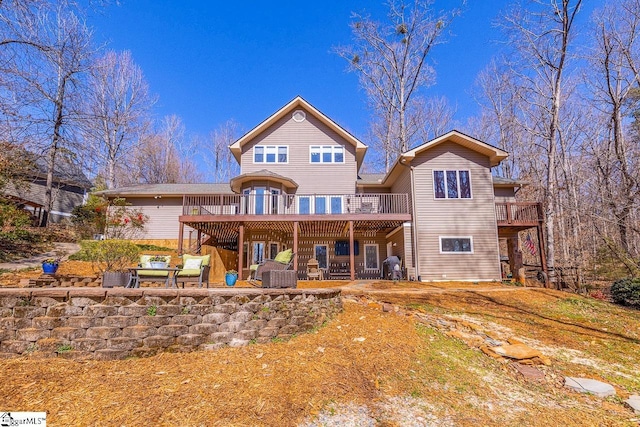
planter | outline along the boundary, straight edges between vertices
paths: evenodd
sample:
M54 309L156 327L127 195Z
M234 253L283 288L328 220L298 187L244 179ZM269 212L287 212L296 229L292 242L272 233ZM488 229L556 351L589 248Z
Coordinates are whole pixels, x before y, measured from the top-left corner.
M128 285L131 279L131 273L127 272L112 272L108 271L103 273L102 282L102 287L106 288L119 287L123 287Z
M167 268L167 263L165 262L150 262L150 265L152 269L161 268Z
M44 274L48 274L51 275L55 274L58 268L58 264L56 263L42 263L42 269Z
M237 273L226 273L225 276L225 282L227 286L234 286L236 282L238 277Z

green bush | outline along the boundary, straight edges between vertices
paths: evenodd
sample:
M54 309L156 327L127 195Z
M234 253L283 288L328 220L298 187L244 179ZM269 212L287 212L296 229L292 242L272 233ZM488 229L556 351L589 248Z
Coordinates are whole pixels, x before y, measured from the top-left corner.
M110 240L96 241L86 240L80 242L81 250L70 259L90 261L102 272L107 271L115 271L126 272L128 267L137 262L140 252L140 248L135 243L124 240Z
M617 304L640 308L640 278L636 278L632 279L628 278L616 281L611 288L611 296L613 301Z
M29 213L24 210L17 207L14 204L2 201L0 204L0 228L15 227L26 227L31 225L31 217Z

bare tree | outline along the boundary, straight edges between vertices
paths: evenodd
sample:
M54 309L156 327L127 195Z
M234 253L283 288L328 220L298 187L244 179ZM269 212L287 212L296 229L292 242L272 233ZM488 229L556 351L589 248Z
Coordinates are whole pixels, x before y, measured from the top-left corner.
M592 103L594 110L599 112L605 122L603 127L606 131L599 134L590 144L596 171L600 177L603 193L601 202L607 206L617 229L619 246L621 252L620 257L625 264L638 256L632 249L631 234L637 235L639 230L633 225L634 211L637 211L637 200L640 193L640 181L637 176L640 171L638 140L627 123L629 118L640 108L640 100L635 93L640 87L640 0L623 0L610 2L594 14L593 31L594 44L590 57L590 72L585 79L593 92ZM638 269L637 261L633 269Z
M239 173L239 165L230 151L229 147L240 135L240 125L232 119L230 119L218 127L217 129L210 133L209 141L206 145L204 156L213 175L212 177L214 182L228 182L231 178Z
M133 155L128 161L128 168L127 173L122 175L123 184L180 183L198 182L201 178L194 162L187 153L195 151L192 146L184 142L184 127L181 120L178 116L172 115L164 118L158 131L147 132L141 137Z
M129 51L118 53L109 51L95 62L90 74L89 87L85 98L87 115L84 137L92 148L91 152L99 168L106 171L106 180L108 188L114 188L117 184L117 165L134 147L148 120L148 114L155 101L149 94L149 89L141 70L134 62Z
M82 20L66 2L57 3L55 7L36 9L36 2L32 2L32 8L16 9L16 14L4 13L0 16L0 65L3 78L1 82L6 96L1 100L3 118L14 129L21 129L20 137L27 142L27 147L47 157L47 174L45 196L45 208L48 214L44 217L43 225L47 224L53 204L53 176L58 155L72 156L76 150L72 148L75 139L72 133L80 117L79 107L83 73L87 71L91 54L91 32Z
M355 45L335 48L336 53L349 62L349 70L358 73L361 85L365 91L378 122L378 126L384 126L387 130L375 131L382 139L380 144L394 156L408 149L412 144L412 133L418 130L411 127L413 102L420 89L432 85L435 81L435 71L428 63L428 58L433 47L442 42L442 34L458 11L435 13L432 9L432 1L415 0L411 2L403 0L389 0L388 23L380 23L360 14L353 14L351 27Z
M520 62L518 69L523 88L522 95L529 104L529 112L537 118L533 122L534 126L529 128L545 145L546 159L546 174L544 200L546 213L547 263L549 270L549 280L554 281L555 268L556 186L557 151L560 137L559 131L564 87L564 76L570 55L570 45L575 19L583 0L538 0L530 2L531 9L516 7L502 17L503 24L509 37L508 41Z

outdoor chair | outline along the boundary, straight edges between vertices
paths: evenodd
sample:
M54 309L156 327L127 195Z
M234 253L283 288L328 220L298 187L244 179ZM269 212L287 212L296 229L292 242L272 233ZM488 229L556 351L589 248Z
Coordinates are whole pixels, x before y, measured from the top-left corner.
M165 282L165 287L169 287L170 273L168 270L161 270L153 269L150 260L156 255L141 255L138 266L139 267L149 268L150 269L138 270L133 278L135 281L134 287L139 287L140 283L144 281L157 282ZM163 256L165 264L168 266L170 265L171 257L170 255Z
M319 268L319 263L317 259L311 258L307 263L307 280L311 280L315 279L319 280L323 280L323 270Z
M184 264L176 266L180 269L174 277L176 287L178 287L178 283L182 283L183 289L186 282L198 283L198 287L202 288L203 281L208 289L209 285L209 276L211 255L204 255L200 256L185 254L181 256Z
M289 270L292 266L295 254L290 249L279 252L273 260L269 259L265 260L261 263L250 266L250 273L249 282L255 283L257 281L262 279L262 274L267 271L278 270Z

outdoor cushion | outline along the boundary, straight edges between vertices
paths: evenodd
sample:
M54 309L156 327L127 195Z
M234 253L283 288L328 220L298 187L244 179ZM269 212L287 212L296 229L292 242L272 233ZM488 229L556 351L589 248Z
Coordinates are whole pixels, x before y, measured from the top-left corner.
M195 269L199 270L202 264L202 260L200 259L190 258L185 261L183 269L188 270Z
M168 271L154 269L150 269L148 270L138 270L138 273L137 271L138 276L144 276L163 277L167 277L169 273Z
M149 268L149 270L140 270L137 272L138 276L166 277L169 275L169 272L167 271L152 269L150 259L157 255L141 255L139 263L140 267ZM171 258L170 254L163 256L165 262L169 265Z
M274 261L284 264L285 264L289 263L292 257L293 253L292 254L292 249L288 249L279 253L278 253L274 259Z
M199 276L201 273L201 266L209 266L211 256L209 255L197 256L185 254L183 256L184 265L182 270L177 273L178 276ZM197 267L194 268L194 262L198 263Z

